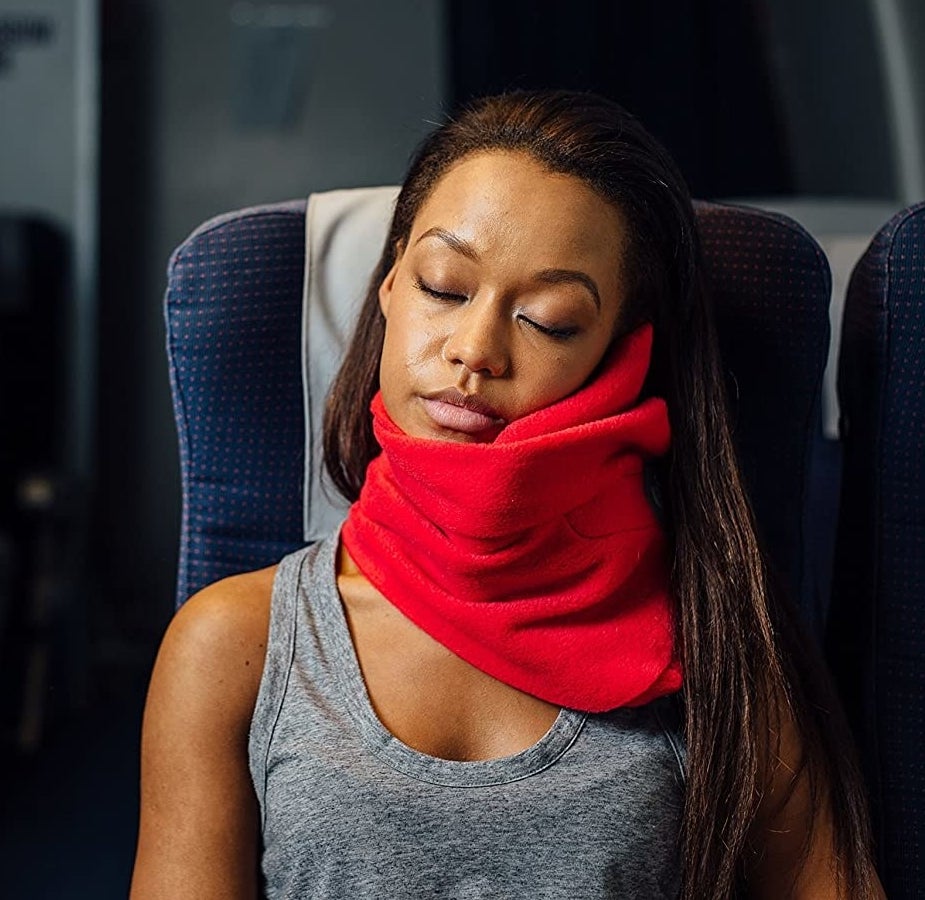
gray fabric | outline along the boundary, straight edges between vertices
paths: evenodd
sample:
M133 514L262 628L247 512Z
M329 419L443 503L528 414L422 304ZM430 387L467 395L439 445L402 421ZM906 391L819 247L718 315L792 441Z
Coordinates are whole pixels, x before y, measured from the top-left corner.
M398 190L397 186L328 191L311 195L307 203L305 236L306 244L303 291L302 336L303 391L305 418L304 539L309 542L316 541L331 533L343 520L347 507L334 488L323 483L323 467L321 463L321 439L325 397L345 351L371 276L382 251Z
M261 808L262 868L267 898L323 898L341 900L424 898L541 898L546 899L676 897L679 888L678 831L683 798L683 757L672 700L595 716L563 709L547 734L525 752L501 759L472 762L449 761L424 755L399 742L379 722L369 702L335 584L336 536L287 556L279 567L274 587L268 652L250 733L250 769Z

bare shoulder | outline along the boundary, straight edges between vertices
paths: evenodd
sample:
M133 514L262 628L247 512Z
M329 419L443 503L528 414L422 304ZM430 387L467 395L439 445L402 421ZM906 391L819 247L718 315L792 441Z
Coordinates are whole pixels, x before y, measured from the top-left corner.
M131 895L134 900L169 896L179 900L213 898L253 898L257 896L257 802L249 776L247 750L248 735L265 659L275 567L227 578L200 591L177 612L166 631L151 678L142 731L141 810L138 845Z
M207 639L211 632L228 628L246 628L268 624L273 582L278 567L274 565L266 568L234 575L215 582L197 592L179 609L170 628L175 628L179 622L181 628L193 627L195 636Z
M226 703L237 699L245 703L255 700L264 663L269 625L272 590L276 566L225 578L199 591L180 608L169 625L159 653L156 674L168 674L193 683L187 686L196 692L220 690Z
M752 829L753 846L757 856L749 880L749 896L757 899L786 897L816 900L841 900L845 896L839 873L841 868L835 838L835 817L829 784L823 777L814 792L804 761L803 739L785 705L781 703L776 712L775 727L770 731L766 784ZM875 872L871 869L869 883L863 896L878 900L885 896Z

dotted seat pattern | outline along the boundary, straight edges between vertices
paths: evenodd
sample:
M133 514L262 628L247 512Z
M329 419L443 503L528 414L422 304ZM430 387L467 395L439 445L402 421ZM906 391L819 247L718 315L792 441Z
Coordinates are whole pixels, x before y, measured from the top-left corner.
M205 224L177 249L170 262L167 301L168 346L182 464L183 516L177 598L180 603L201 586L231 573L267 565L301 544L303 413L300 380L300 331L305 203L289 203L234 213ZM760 527L776 567L798 599L806 586L805 520L812 436L818 422L821 380L827 352L829 280L828 266L816 243L795 223L780 215L731 206L698 203L698 213L734 408L736 438Z
M831 278L828 263L821 249L801 226L785 216L750 208L705 203L696 205L723 361L735 443L760 535L778 579L812 628L814 624L813 542L809 533L810 497L814 439L821 422L821 384L828 351Z
M174 252L169 263L166 302L167 345L172 392L179 439L183 504L177 592L178 605L200 588L227 575L266 566L302 545L302 471L304 464L304 429L301 378L301 313L306 201L253 208L214 219L200 227Z
M925 203L899 213L878 232L853 272L847 296L838 376L844 450L844 462L828 644L832 665L860 740L872 802L882 878L890 898L925 897Z

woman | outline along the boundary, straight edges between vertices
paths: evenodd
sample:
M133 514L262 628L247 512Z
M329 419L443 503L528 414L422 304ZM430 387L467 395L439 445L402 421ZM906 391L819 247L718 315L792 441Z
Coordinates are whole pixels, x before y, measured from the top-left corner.
M152 678L144 725L141 826L132 897L507 897L878 897L861 788L844 750L848 742L829 693L785 603L772 593L730 440L718 357L690 200L680 175L661 147L621 108L592 94L513 93L482 101L426 139L412 163L350 349L329 397L325 431L326 465L335 484L354 503L341 533L270 568L213 584L186 603L167 631Z

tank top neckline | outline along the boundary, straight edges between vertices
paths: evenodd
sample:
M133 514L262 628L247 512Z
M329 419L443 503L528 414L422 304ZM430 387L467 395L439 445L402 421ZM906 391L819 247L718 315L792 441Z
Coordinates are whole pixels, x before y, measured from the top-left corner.
M537 774L555 763L576 740L587 718L586 713L562 707L548 730L536 743L513 755L476 761L458 761L432 756L408 746L389 731L375 713L362 673L337 586L336 561L340 538L339 528L318 546L313 565L322 567L328 576L320 581L329 587L322 597L314 597L316 613L326 626L318 631L322 649L334 667L344 703L365 744L380 759L392 768L417 780L447 787L483 787L513 782ZM303 592L308 580L318 584L320 579L301 578Z

